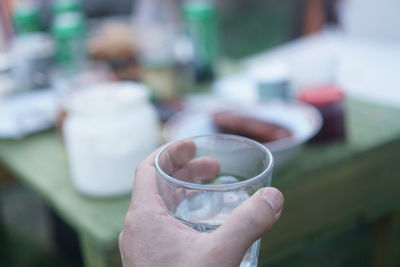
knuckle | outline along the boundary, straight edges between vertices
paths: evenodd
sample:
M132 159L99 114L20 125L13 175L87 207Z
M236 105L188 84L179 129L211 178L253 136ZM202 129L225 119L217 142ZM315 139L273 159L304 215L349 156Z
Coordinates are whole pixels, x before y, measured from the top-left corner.
M207 244L207 249L202 254L203 256L201 261L199 261L200 265L191 265L194 266L239 266L239 263L242 258L241 256L237 257L239 255L233 255L230 251L226 249L226 245L222 243L218 242L219 243L211 244L213 245ZM194 255L197 256L199 255Z
M258 214L257 215L253 215L253 216L248 218L247 223L249 227L257 229L263 229L265 227L266 223L266 221L265 216Z
M135 232L138 226L137 225L137 220L134 218L136 217L135 212L129 211L128 211L125 217L124 222L123 229L123 233L130 234L133 232Z
M254 229L264 230L268 223L268 219L265 213L254 213L252 214L254 215L247 217L247 222L248 227L250 227Z
M136 168L135 172L135 176L139 174L145 167L146 163L143 161L139 163Z

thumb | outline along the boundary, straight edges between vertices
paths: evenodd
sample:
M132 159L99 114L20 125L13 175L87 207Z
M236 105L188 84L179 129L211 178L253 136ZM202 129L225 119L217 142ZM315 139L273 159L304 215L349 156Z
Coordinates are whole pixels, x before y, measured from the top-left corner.
M278 189L271 187L267 187L259 190L251 197L236 208L224 223L215 231L213 233L216 242L224 244L225 252L229 255L238 255L238 257L242 257L251 244L258 239L278 221L283 207L284 199L282 194Z

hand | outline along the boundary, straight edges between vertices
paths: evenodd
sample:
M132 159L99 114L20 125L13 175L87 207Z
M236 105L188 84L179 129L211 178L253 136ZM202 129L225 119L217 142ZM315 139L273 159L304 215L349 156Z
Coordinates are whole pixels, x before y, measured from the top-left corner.
M276 223L280 216L284 200L280 191L271 187L260 189L251 197L234 210L225 223L212 233L198 232L180 222L176 219L169 215L168 211L159 193L157 183L158 175L154 165L155 158L159 150L157 150L138 166L136 173L131 203L125 218L125 225L119 239L119 244L123 265L127 267L139 266L148 267L180 267L200 267L215 266L222 267L238 266L251 244L259 238ZM168 151L170 151L162 164L170 166L173 170L175 175L189 176L194 179L202 179L199 169L209 169L209 175L219 170L213 161L205 159L191 160L195 149L194 144L190 141L184 141Z

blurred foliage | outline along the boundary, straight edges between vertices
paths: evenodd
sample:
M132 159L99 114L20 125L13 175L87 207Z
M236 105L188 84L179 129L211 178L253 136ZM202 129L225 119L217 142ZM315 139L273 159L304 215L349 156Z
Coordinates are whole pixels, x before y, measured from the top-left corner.
M295 30L296 24L299 23L297 18L301 17L300 10L297 9L296 0L282 0L278 1L274 0L247 0L245 1L235 1L232 5L220 7L220 13L221 47L224 55L233 58L239 58L253 54L281 44L291 39Z

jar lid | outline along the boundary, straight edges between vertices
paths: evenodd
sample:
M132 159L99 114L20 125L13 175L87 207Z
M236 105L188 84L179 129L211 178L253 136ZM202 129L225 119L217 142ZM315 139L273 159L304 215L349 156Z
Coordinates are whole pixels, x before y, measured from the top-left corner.
M331 84L323 85L313 87L309 87L301 91L298 96L298 99L309 104L319 107L331 105L341 102L344 98L344 94L342 90L338 86Z
M143 84L136 82L103 82L82 88L73 93L65 103L66 110L72 114L76 114L94 116L114 115L114 114L126 111L136 106L140 103L148 101L149 97L149 89Z
M275 62L270 62L266 64L258 64L249 68L247 72L248 77L253 80L257 83L272 83L287 82L289 79L289 72L288 67L285 62L279 61L273 61Z
M214 82L212 86L215 94L222 99L237 103L250 103L258 101L258 89L256 83L247 77L243 75L237 75L235 74L221 78Z

